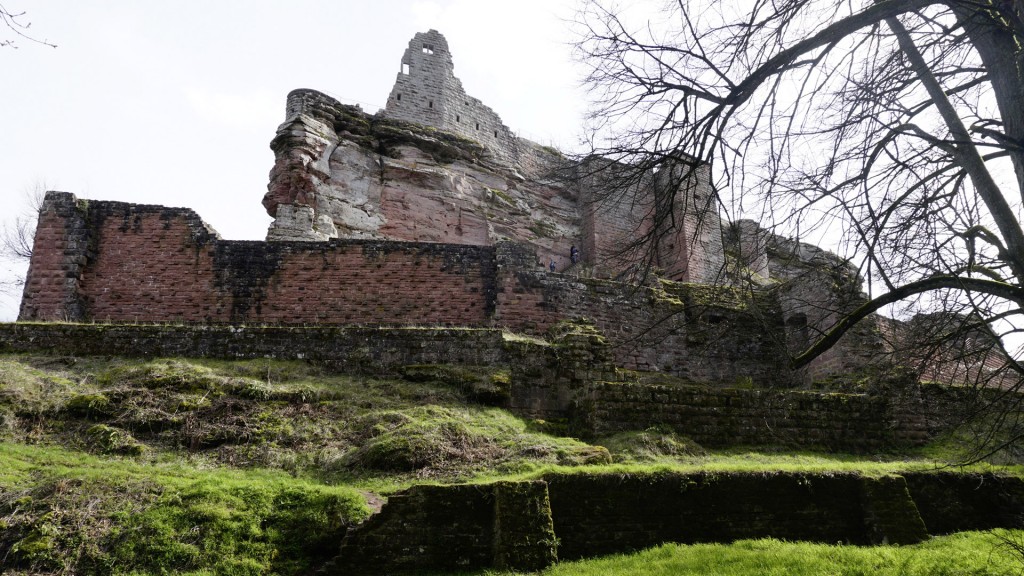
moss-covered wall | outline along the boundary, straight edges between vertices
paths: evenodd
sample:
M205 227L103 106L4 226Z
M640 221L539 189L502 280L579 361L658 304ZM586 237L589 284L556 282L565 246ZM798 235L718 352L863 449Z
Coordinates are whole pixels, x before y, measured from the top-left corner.
M770 444L858 452L875 451L896 445L912 445L924 443L949 423L946 404L926 395L918 395L910 398L764 389L714 388L699 386L672 386L606 382L596 384L577 403L578 416L587 423L583 428L596 435L660 426L669 428L707 446L752 445Z
M339 555L322 573L350 575L390 574L421 571L465 571L492 567L515 570L537 570L554 562L556 546L546 485L543 481L527 482L501 482L489 485L417 486L390 497L381 512L346 535Z
M617 377L610 345L601 333L587 323L562 322L544 340L517 336L496 329L474 328L301 327L31 323L0 324L0 352L40 352L64 355L115 355L133 357L179 357L303 359L342 372L409 377L411 366L485 366L507 372L507 381L499 382L489 400L526 417L567 420L574 432L590 437L657 426L671 428L703 445L780 445L860 452L924 443L949 425L953 416L971 412L972 394L936 386L914 387L913 393L885 397L768 389L646 384L609 381Z
M860 544L909 544L922 541L937 530L925 523L935 518L935 505L954 512L962 518L956 530L1022 526L1023 481L990 475L918 474L873 478L851 473L664 473L644 474L549 474L540 481L484 485L418 486L391 497L380 513L347 534L339 555L324 572L331 574L396 574L420 571L445 571L496 568L535 570L559 559L566 560L643 549L666 542L693 543L769 537L791 540Z
M65 355L112 355L132 357L256 358L301 359L311 361L336 370L377 374L396 374L402 366L413 364L449 364L479 366L499 366L508 364L501 331L493 329L446 328L314 327L243 327L221 326L37 323L0 324L0 352L42 352ZM523 353L545 359L542 346L540 352L524 349Z
M944 534L969 530L986 530L1001 527L1020 527L1024 521L1024 479L1016 477L1006 477L989 474L960 474L952 472L912 473L905 474L910 493L916 503L928 531L933 534Z
M547 476L555 531L559 539L559 558L569 559L641 549L664 542L725 542L738 539L767 537L825 542L879 543L883 537L894 543L914 543L927 536L901 479L883 480L897 483L895 496L908 502L902 509L873 505L881 490L870 490L882 480L852 474L736 473L706 473L684 474L666 473L649 475L583 474Z

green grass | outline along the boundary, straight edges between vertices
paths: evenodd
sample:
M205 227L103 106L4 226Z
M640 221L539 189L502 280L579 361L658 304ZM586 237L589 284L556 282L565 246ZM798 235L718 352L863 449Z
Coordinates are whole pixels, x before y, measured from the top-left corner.
M1020 540L1024 535L1022 531L998 531L994 534L971 532L933 538L925 543L909 546L877 546L869 547L787 542L772 539L744 540L729 544L706 544L690 545L668 544L637 553L561 563L539 573L544 576L605 576L609 575L658 576L714 575L719 576L991 576L1008 576L1022 573L1022 558L1004 545L999 536ZM480 574L495 576L509 573L488 571Z
M508 372L500 368L409 366L403 379L358 378L327 373L304 362L167 359L144 361L0 355L0 437L19 441L50 442L97 454L135 455L153 460L166 456L202 458L218 465L279 468L303 477L380 485L382 481L399 487L423 478L462 480L493 470L519 471L539 463L574 464L611 460L606 451L579 441L542 433L508 412L480 403L499 402L507 392Z
M359 522L369 514L362 495L352 487L328 486L294 478L281 471L256 470L206 469L179 462L145 463L127 459L100 457L55 447L0 443L0 557L6 558L5 565L31 572L98 574L158 573L301 574L335 554L346 526Z
M508 372L499 367L409 366L401 378L385 379L337 375L298 361L85 358L32 355L0 355L0 559L5 573L148 574L301 574L334 554L346 526L367 517L366 492L386 495L416 483L485 482L502 479L531 479L548 473L755 472L852 472L878 476L914 470L936 470L962 439L948 438L916 452L864 456L755 449L707 450L678 434L656 428L583 441L565 436L565 422L530 421L493 406L507 391ZM757 541L729 545L669 546L634 555L558 565L549 574L631 573L826 574L880 574L1005 573L965 571L984 564L971 547L996 555L991 536L974 534L936 539L919 546L865 548ZM1019 465L976 464L964 469L1024 474Z

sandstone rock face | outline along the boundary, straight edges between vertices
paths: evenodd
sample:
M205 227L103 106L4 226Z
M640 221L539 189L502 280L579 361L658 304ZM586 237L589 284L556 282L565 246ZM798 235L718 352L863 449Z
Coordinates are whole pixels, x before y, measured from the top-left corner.
M592 202L594 178L579 177L581 168L552 149L519 139L516 162L510 164L484 145L453 133L405 121L369 115L312 90L297 90L289 95L288 116L271 145L277 157L263 204L275 219L268 232L268 241L322 241L332 238L379 239L490 246L504 239L528 244L537 250L537 265L546 267L553 261L558 272L571 268L570 250L573 245L582 251L579 265L602 276L614 276L652 254L674 279L712 281L722 266L721 223L711 208L707 218L686 220L694 227L667 235L647 253L634 253L624 262L620 249L645 231L647 214L629 199L613 206ZM692 204L693 192L680 189L679 205Z
M654 267L669 279L714 283L725 269L721 222L706 166L666 159L644 169L600 158L571 163L559 151L516 137L493 109L466 93L455 72L446 38L435 30L416 34L405 52L385 109L373 117L313 90L297 90L288 95L287 116L271 145L277 157L263 204L274 219L266 239L320 241L333 238L372 239L482 245L508 240L527 244L537 252L537 265L560 272L569 269L602 277L639 279Z
M557 179L566 162L557 152L533 145L528 148L529 161L511 167L499 163L480 144L415 124L364 115L361 110L324 99L316 102L305 92L289 98L306 100L306 112L291 116L280 128L272 144L277 159L263 204L274 218L267 240L323 240L336 237L489 245L508 238L536 246L543 263L554 259L566 268L570 249L580 236L579 192L569 181Z

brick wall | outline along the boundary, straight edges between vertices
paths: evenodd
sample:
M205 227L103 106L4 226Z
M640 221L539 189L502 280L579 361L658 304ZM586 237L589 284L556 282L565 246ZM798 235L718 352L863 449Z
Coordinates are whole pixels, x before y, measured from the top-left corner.
M219 240L191 210L108 202L78 202L69 194L52 194L44 205L36 240L37 254L29 271L20 320L91 320L121 322L145 321L222 323L347 324L351 323L485 325L494 308L494 247L380 241L336 240L321 243L232 241Z
M690 167L668 164L656 173L642 174L627 166L605 159L590 158L578 167L581 196L581 226L583 259L599 277L639 277L639 266L648 263L661 269L665 277L674 280L714 284L720 277L724 264L724 256L721 221L717 211L717 200L710 186L710 173L707 166Z
M89 250L88 241L89 231L86 225L83 206L70 193L50 192L46 196L40 210L35 233L33 254L27 275L20 312L21 317L45 318L55 320L70 320L83 318L84 313L80 299L81 275L88 258Z

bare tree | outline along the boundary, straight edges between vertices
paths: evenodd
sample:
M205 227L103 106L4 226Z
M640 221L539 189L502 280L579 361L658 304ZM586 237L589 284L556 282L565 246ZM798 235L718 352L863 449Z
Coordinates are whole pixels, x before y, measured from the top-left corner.
M981 332L1002 357L1001 365L962 371L965 376L1019 386L1024 369L1004 347L1005 337L1024 331L1024 233L1020 224L1024 190L1024 4L1015 0L673 0L654 19L599 0L590 0L580 13L579 56L589 67L588 83L593 100L592 151L640 174L670 164L687 166L682 178L703 165L710 167L723 213L732 218L752 216L782 235L829 241L868 279L872 295L839 315L794 356L793 367L806 366L860 322L882 309L898 306L902 312L943 312L947 329L933 333L935 347ZM609 193L630 193L628 184Z
M28 33L31 26L31 22L27 21L25 11L13 12L8 9L2 4L0 4L0 21L14 37L0 37L0 47L10 47L16 49L18 48L17 43L18 39L26 40L30 42L56 48L57 46L47 40L38 38Z
M22 213L14 216L12 220L3 223L0 227L0 261L4 261L7 265L6 273L0 276L0 291L12 294L20 290L23 283L23 276L15 270L25 264L31 259L37 219L41 209L47 186L46 181L37 181L33 186L25 191L26 208Z

